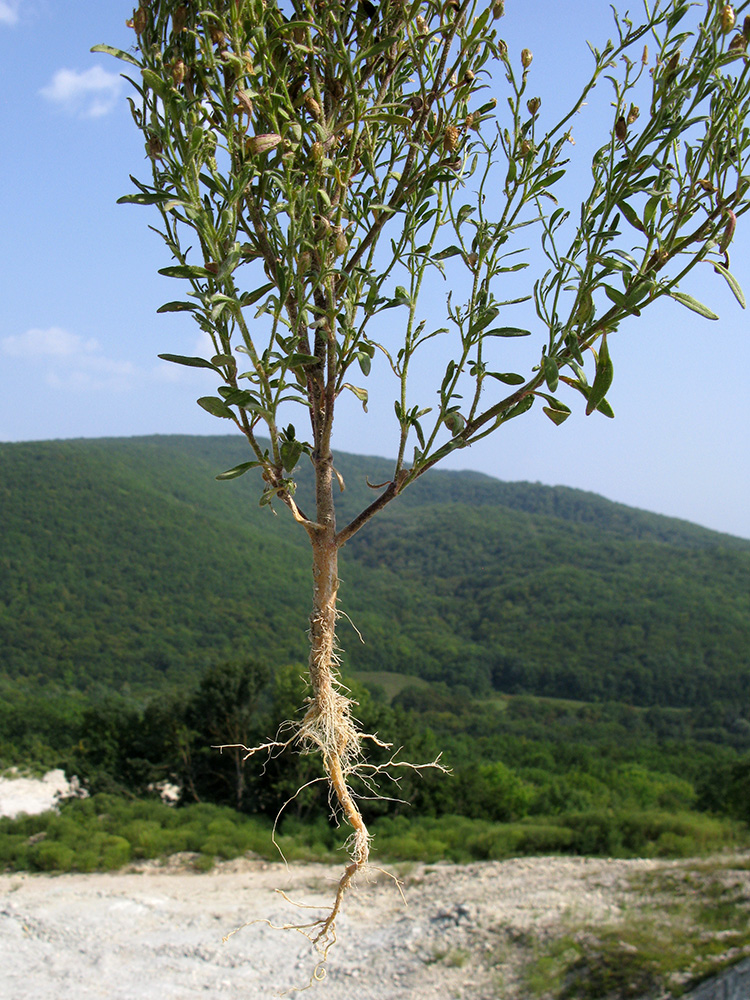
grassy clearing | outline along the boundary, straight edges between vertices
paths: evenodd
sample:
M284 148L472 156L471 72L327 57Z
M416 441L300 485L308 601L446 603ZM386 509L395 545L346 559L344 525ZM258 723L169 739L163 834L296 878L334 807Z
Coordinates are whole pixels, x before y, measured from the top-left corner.
M534 940L528 942L523 981L527 996L547 1000L629 1000L645 996L678 997L699 983L750 955L750 881L745 874L750 865L747 859L723 865L719 862L695 863L632 877L627 905L617 921L597 926L570 918L565 934L550 941Z

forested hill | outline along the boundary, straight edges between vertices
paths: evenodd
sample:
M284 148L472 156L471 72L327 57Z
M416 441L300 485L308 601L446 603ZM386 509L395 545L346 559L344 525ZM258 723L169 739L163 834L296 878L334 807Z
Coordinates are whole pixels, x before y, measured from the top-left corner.
M487 689L644 704L689 705L750 699L750 543L679 521L634 510L576 490L500 482L474 473L432 472L377 517L343 550L341 568L343 606L366 642L341 619L345 665L354 670L392 670L463 685L478 694ZM249 458L240 438L167 436L0 445L0 673L76 686L153 685L194 678L209 663L242 653L273 663L304 660L310 583L308 539L281 508L277 517L258 506L258 482L252 474L221 484L213 476ZM391 466L384 460L341 455L336 463L348 486L340 498L340 524L375 496L365 483L387 481ZM302 481L299 492L303 506L310 484Z

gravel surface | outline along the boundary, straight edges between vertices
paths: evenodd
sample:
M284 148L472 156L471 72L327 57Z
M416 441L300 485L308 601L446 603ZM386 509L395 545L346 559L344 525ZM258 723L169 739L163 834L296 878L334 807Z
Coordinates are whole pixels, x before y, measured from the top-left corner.
M9 1000L90 1000L186 1000L197 997L242 1000L273 996L308 983L316 961L309 943L299 933L271 929L263 920L284 925L319 913L289 906L276 889L305 905L324 906L330 902L340 869L314 864L281 865L252 860L227 861L208 873L195 873L174 859L166 868L147 862L138 870L110 874L0 875L0 995ZM665 866L661 862L568 858L534 858L466 865L414 866L404 877L404 900L391 878L375 871L348 895L338 926L339 941L329 956L325 978L309 995L326 1000L458 1000L508 1000L518 996L516 952L528 937L553 933L570 912L597 922L615 918L627 899L628 878L638 872ZM227 933L250 921L257 921L226 938Z

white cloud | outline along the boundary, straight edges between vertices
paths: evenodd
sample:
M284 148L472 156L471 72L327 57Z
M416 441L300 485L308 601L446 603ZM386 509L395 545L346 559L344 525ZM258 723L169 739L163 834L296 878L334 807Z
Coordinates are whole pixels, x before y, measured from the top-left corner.
M85 71L62 69L55 73L50 84L42 88L39 92L44 98L61 107L68 112L86 118L100 117L109 113L115 106L123 85L123 79L117 74L106 71L100 66L95 66Z
M105 356L97 339L86 339L58 327L44 329L35 328L18 335L7 336L0 343L0 351L7 356L25 361L50 387L76 390L89 389L120 391L131 387L140 375L137 369L130 361L119 361Z
M18 21L19 17L18 12L19 0L0 0L0 24L15 25Z

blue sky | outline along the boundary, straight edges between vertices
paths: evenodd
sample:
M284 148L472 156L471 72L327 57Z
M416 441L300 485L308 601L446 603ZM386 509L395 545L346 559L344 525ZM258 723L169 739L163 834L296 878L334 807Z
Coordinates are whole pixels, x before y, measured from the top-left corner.
M131 190L128 174L147 178L149 169L125 99L128 89L116 60L88 51L100 41L127 49L134 37L125 24L133 6L113 0L0 0L0 59L4 68L0 107L3 135L0 163L2 215L2 309L0 313L0 441L165 433L223 434L228 426L199 409L194 400L216 390L209 373L172 366L158 360L157 353L197 353L198 329L184 314L156 315L158 305L176 296L173 283L155 273L170 262L157 237L146 228L158 220L146 209L114 203ZM471 449L451 455L450 467L476 469L502 479L538 481L588 489L627 504L691 520L750 538L749 396L744 383L750 368L749 320L721 281L708 269L685 289L708 303L722 318L712 324L674 303L660 304L622 327L611 342L616 380L609 395L617 418L586 417L573 399L574 415L558 429L536 409ZM507 0L502 30L512 52L526 46L534 52L532 92L541 95L544 109L561 106L591 65L585 39L602 45L612 28L606 0L571 0L561 20L559 3L546 0ZM386 455L395 453L394 387L376 372L371 377L371 412L365 416L353 396L341 409L336 444L340 450ZM605 93L575 120L572 176L587 177L592 137L606 139L609 96ZM732 246L732 270L750 295L750 224ZM427 362L420 373L417 400L431 405L437 375ZM503 104L502 77L499 73L494 92ZM438 319L443 300L436 295L433 315Z

